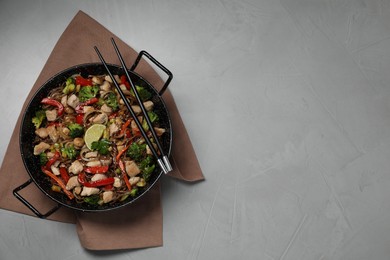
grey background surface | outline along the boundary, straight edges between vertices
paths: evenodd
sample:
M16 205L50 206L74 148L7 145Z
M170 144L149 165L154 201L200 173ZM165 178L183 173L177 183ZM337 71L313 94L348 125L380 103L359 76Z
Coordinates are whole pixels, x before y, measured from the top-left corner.
M138 51L145 49L156 57L174 73L174 79L170 87L190 136L206 178L204 182L190 185L167 178L162 179L164 226L164 247L114 252L88 252L80 246L74 225L54 222L0 210L0 259L165 259L319 259L390 259L390 37L390 1L382 0L228 0L110 1L94 0L72 1L46 0L36 1L0 0L0 87L2 92L0 106L0 164L3 160L11 134L24 101L59 37L79 9L84 11Z

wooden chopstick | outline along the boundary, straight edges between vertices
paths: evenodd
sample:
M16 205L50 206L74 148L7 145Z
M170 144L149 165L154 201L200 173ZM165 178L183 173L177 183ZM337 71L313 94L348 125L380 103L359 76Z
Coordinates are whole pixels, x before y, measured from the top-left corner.
M94 48L100 59L105 68L113 82L117 90L125 104L140 131L155 158L156 158L159 165L165 174L169 172L164 162L164 159L159 156L156 150L151 142L148 137L142 126L142 125L138 119L127 98L125 95L108 67L108 66L96 45ZM125 67L124 70L128 73ZM135 93L139 94L135 90L134 94ZM155 138L156 142L158 142L157 138L156 140ZM162 150L160 150L160 151L162 155ZM151 129L153 129L154 130L152 126Z
M172 167L167 156L168 155L165 155L162 147L160 143L157 135L152 124L148 114L140 97L139 96L138 92L129 74L128 69L122 56L115 42L114 38L110 38L113 45L117 55L125 72L127 78L133 91L141 109L143 113L150 130L159 150L166 168L167 168L168 171L172 171Z

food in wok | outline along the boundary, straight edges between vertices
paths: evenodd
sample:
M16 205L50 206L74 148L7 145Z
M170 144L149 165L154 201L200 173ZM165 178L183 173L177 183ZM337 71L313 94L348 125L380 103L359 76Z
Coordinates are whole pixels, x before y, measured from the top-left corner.
M134 198L140 192L148 187L151 176L157 166L156 161L135 122L126 108L123 101L113 85L111 78L107 75L91 75L85 78L79 74L74 74L56 88L52 89L46 97L42 98L32 120L35 127L35 137L33 141L34 156L38 157L41 165L41 173L47 176L51 183L52 191L65 194L70 200L91 205L102 205L126 200L129 196ZM150 92L141 86L136 86L137 90L146 109L158 137L162 137L167 131L160 123L158 114L154 110L154 103ZM150 129L132 92L125 75L115 75L116 80L125 94L144 129L149 134ZM151 139L154 145L155 140Z

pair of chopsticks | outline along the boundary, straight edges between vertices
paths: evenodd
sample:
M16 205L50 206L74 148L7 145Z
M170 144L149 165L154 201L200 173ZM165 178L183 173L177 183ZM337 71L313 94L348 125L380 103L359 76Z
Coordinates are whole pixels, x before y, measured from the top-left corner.
M127 98L124 94L122 90L109 69L107 64L104 59L99 50L95 45L94 48L108 73L112 80L117 90L124 102L135 122L155 158L156 158L159 165L165 174L172 171L172 167L170 163L167 155L165 155L156 133L146 110L135 86L129 74L128 69L118 48L113 38L110 39L115 49L117 55L125 72L126 76L128 80L141 109L147 123L154 139L160 152L160 156L148 137L147 134L143 128L141 123L138 119Z

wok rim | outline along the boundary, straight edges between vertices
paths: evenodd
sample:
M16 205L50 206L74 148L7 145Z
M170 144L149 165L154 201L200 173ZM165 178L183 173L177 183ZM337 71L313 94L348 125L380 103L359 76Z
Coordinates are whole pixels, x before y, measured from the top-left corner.
M55 80L55 79L73 71L76 73L80 73L76 69L94 67L104 67L103 63L95 62L88 63L84 63L75 65L62 70L49 78L37 89L29 100L27 105L23 111L23 114L20 126L19 141L19 146L20 152L24 166L32 181L48 198L64 207L74 210L84 212L103 212L118 209L130 205L139 200L157 184L164 173L161 169L158 174L152 182L148 183L148 187L143 190L142 193L130 200L124 200L124 202L113 206L106 206L103 208L98 207L94 208L77 207L73 205L86 205L83 203L79 203L66 199L65 201L70 203L69 205L63 201L61 201L51 195L38 181L30 168L26 158L27 155L23 153L23 147L24 141L22 140L27 117L28 113L31 109L32 104L40 93L50 86L50 83ZM130 75L133 74L151 88L155 92L153 97L156 95L163 108L167 118L166 123L169 127L169 144L166 153L169 159L172 149L173 136L172 121L168 110L165 101L153 85L143 77L134 71L128 70ZM107 63L108 67L124 71L123 68L117 64ZM63 194L61 195L65 196L67 195Z

